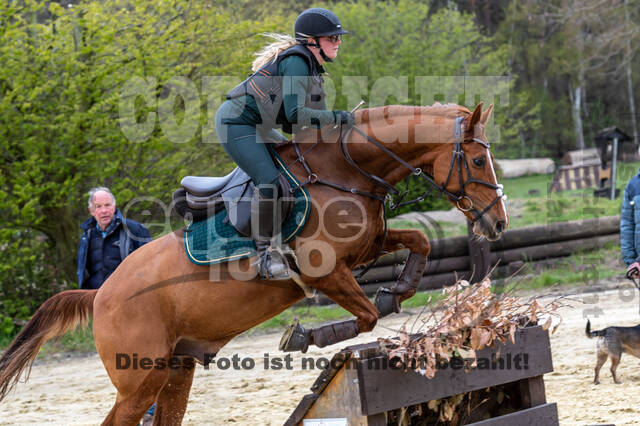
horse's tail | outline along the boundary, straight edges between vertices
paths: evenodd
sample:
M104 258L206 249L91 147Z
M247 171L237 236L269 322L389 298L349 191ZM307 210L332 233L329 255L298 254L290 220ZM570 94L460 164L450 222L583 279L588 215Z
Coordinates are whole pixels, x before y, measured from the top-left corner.
M88 323L89 318L93 310L93 302L98 290L69 290L57 294L45 301L16 337L8 348L0 358L0 402L18 382L23 372L27 370L25 381L28 379L33 363L41 346L47 341L55 337L60 336L73 329L79 324L84 328Z

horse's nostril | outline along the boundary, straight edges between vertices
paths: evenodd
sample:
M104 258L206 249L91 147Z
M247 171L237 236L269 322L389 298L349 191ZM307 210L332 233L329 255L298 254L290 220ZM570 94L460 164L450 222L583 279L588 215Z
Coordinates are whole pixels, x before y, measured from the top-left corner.
M504 220L498 220L495 225L495 229L497 233L501 233L504 231L506 223Z

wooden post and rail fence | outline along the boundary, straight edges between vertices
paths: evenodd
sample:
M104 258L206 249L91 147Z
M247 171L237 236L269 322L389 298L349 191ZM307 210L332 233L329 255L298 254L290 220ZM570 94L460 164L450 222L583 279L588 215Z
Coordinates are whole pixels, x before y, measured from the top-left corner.
M609 243L619 243L619 215L534 226L507 230L499 241L491 242L463 236L431 240L431 252L418 290L438 289L455 283L457 279L476 280L482 279L493 266L492 279L511 276L524 267L542 264L552 264L560 258L569 256L578 252L598 249ZM401 273L407 254L405 250L381 257L373 268L358 280L367 295L372 297L379 287L391 287ZM320 296L314 302L319 304L330 303L327 298ZM358 275L360 271L355 269L354 275Z
M603 217L507 230L498 241L492 242L467 236L452 237L431 241L431 250L419 290L436 289L455 283L456 279L480 280L496 265L491 278L507 277L518 271L526 264L549 263L549 259L555 259L569 256L578 252L598 249L609 243L619 243L619 231L620 216ZM358 281L368 295L373 295L379 286L392 286L401 271L407 254L404 250L383 257Z

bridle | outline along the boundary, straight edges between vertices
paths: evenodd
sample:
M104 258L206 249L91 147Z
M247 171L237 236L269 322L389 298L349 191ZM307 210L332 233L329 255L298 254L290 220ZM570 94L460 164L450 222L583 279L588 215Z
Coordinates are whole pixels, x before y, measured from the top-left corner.
M367 197L380 201L383 205L383 216L384 226L383 237L379 251L374 260L363 269L356 278L362 277L377 261L381 255L388 234L387 205L392 211L400 207L422 201L432 192L431 188L415 199L407 201L402 201L408 192L409 179L407 179L405 190L401 192L391 184L380 177L368 172L361 168L351 156L348 149L347 141L352 131L355 131L411 172L412 178L417 176L428 182L432 187L455 203L459 209L466 212L470 211L473 215L472 224L477 221L499 201L505 198L502 185L497 185L473 178L461 144L474 142L479 143L487 149L487 154L490 162L489 143L475 136L467 140L464 136L464 117L457 117L454 126L454 147L446 181L438 186L432 176L426 173L420 168L415 168L379 142L354 125L344 132L344 126L341 127L338 141L343 158L354 168L383 191L385 195L381 195L336 183L321 178L311 170L296 140L292 141L297 157L296 161L300 162L308 175L307 180L298 186L289 189L292 195L299 187L318 183L342 191ZM465 194L465 187L473 182L496 190L496 197L480 212L475 208L472 198ZM455 194L446 189L451 179L454 168L458 169L459 189ZM463 183L462 174L463 164L467 174L467 179ZM309 152L321 142L319 138L305 153ZM464 199L470 204L465 208L461 203Z
M454 126L454 146L447 178L442 184L438 185L432 176L426 173L420 168L415 168L407 162L356 126L352 126L344 133L344 127L341 127L338 141L343 158L355 169L382 190L384 194L380 195L373 192L364 191L320 178L317 174L313 173L300 150L299 145L294 141L292 142L299 161L303 166L308 175L307 181L299 186L316 183L328 186L342 191L364 196L375 199L389 206L390 210L422 201L431 193L432 189L426 191L420 196L410 201L402 201L408 192L408 179L404 191L400 191L394 186L380 177L366 171L359 166L349 153L347 141L353 130L359 134L401 165L410 171L412 176L417 176L428 182L433 188L450 199L461 210L465 212L471 212L474 216L471 223L475 223L498 202L505 198L502 185L490 183L473 177L464 152L461 147L463 143L479 143L487 149L487 155L490 147L489 143L475 136L466 140L464 136L464 123L465 117L457 117ZM496 190L496 196L485 208L480 211L475 207L473 199L466 194L465 188L473 182L487 187ZM459 191L452 193L446 189L451 180L454 169L457 169L459 184ZM463 166L466 172L467 178L463 182L462 173ZM311 151L319 142L318 140L307 152ZM291 193L296 192L297 186L290 189Z

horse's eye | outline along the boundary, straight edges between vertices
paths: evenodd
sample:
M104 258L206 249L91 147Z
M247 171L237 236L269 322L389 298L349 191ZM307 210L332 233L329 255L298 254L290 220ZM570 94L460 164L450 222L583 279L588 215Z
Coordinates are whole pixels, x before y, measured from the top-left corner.
M473 160L473 164L478 167L483 167L485 163L485 158L484 156L482 157L474 158Z

